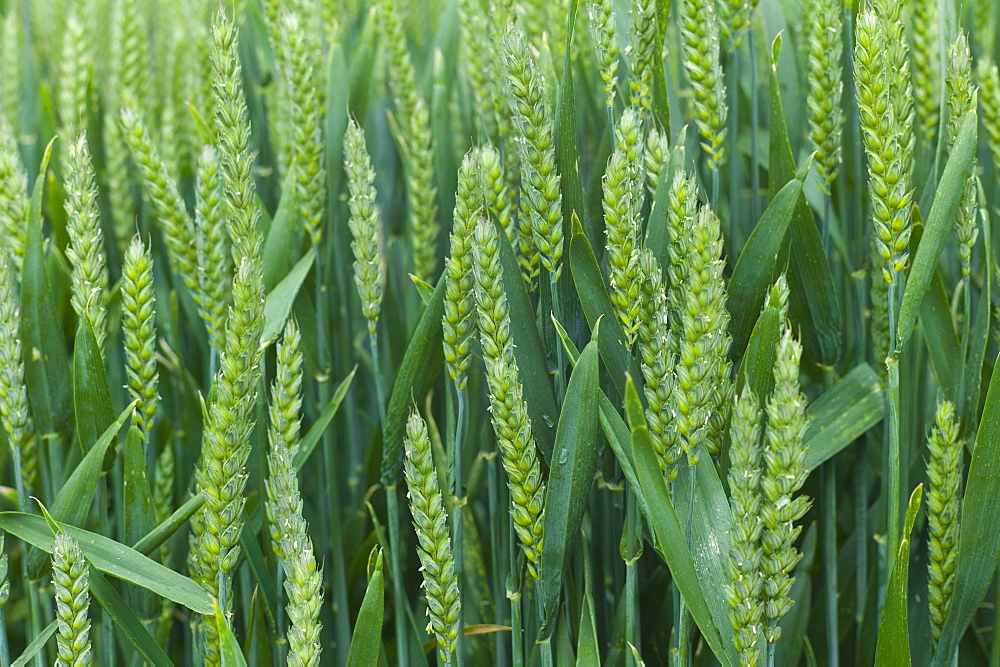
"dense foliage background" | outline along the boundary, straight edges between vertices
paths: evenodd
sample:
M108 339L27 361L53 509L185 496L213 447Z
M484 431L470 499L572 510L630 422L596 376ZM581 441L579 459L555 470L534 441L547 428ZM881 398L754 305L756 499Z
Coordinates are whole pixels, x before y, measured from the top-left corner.
M1000 532L1000 381L995 376L995 248L990 225L1000 194L1000 40L992 1L604 0L249 0L28 0L5 3L0 39L0 420L1 424L0 663L117 664L668 664L1000 664L994 629Z

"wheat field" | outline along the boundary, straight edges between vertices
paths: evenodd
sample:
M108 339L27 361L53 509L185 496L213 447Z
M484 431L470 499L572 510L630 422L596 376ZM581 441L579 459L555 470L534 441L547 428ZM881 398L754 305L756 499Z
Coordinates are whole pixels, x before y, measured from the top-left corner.
M993 0L9 0L0 3L0 461L0 665L671 665L1000 665L1000 395L997 246L990 225L1000 203L1000 9Z

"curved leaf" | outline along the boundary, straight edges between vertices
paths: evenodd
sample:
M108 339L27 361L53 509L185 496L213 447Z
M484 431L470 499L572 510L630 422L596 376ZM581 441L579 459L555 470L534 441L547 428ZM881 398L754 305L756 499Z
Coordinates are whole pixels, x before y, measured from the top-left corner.
M542 552L540 588L545 611L545 620L538 639L545 640L551 638L558 616L558 609L566 566L567 557L574 547L593 484L597 455L599 372L598 343L595 338L583 350L571 375L557 430L545 501L544 518L545 547Z
M381 644L381 636L384 608L383 554L378 550L351 640L347 661L347 667L369 667L378 663Z
M879 627L875 663L881 665L909 665L911 662L907 616L907 587L909 572L910 537L922 499L923 485L918 485L911 494L906 515L905 524L889 581Z
M210 614L214 611L209 594L195 582L171 570L130 548L108 538L61 522L61 529L77 540L88 561L100 571L150 590L197 613ZM0 528L51 554L54 538L43 517L17 512L1 512L0 517Z
M977 143L977 112L973 109L966 114L935 192L934 200L918 247L908 274L899 315L896 350L902 350L912 334L923 299L936 269L938 260L953 226L961 197L967 185Z

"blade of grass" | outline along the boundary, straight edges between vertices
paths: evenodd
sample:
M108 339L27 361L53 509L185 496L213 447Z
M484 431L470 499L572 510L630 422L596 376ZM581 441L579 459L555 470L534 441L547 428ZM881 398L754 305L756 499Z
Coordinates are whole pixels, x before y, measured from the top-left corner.
M899 313L896 349L903 349L911 336L926 292L936 269L939 258L952 229L962 194L968 179L977 143L977 112L973 109L966 114L935 192L934 200L927 218L922 237L910 267Z
M150 634L146 630L127 603L101 573L100 569L91 563L89 575L90 592L99 603L122 635L143 657L148 663L158 667L170 667L172 663Z
M911 661L907 615L907 587L909 572L910 537L921 503L923 488L922 484L916 487L910 497L903 531L898 548L898 554L890 577L880 621L875 659L876 664L885 665L910 665Z
M128 547L101 535L80 529L64 523L59 523L60 528L78 541L89 562L99 570L115 577L152 591L163 597L202 614L212 614L211 600L207 592L192 580L171 570ZM22 539L47 553L51 553L54 538L44 519L39 516L15 512L1 512L0 517L0 528Z
M552 463L546 493L544 515L544 548L542 552L540 589L546 618L538 636L541 641L551 639L558 617L558 611L569 554L573 551L593 484L597 455L599 372L598 343L596 337L584 348L571 375L557 430Z
M370 565L370 574L367 588L360 609L351 640L347 661L347 667L368 667L379 662L381 646L381 636L384 612L383 551L377 550L374 563Z

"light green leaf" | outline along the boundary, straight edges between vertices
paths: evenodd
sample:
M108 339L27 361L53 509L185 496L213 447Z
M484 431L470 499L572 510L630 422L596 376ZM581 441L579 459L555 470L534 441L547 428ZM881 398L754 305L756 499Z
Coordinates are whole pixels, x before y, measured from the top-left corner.
M307 252L274 288L267 294L264 310L265 323L261 338L261 349L265 348L277 339L287 320L300 288L315 260L314 250L310 248Z
M966 114L937 187L933 203L918 247L908 274L898 321L897 349L902 350L912 334L923 299L936 269L938 260L953 226L961 197L967 183L977 143L977 112L973 109Z
M61 529L77 540L87 559L92 565L101 571L152 591L163 597L202 614L209 614L213 611L209 594L195 582L165 567L134 550L108 538L61 522ZM46 552L51 554L54 537L42 517L18 512L1 512L0 517L0 528Z
M910 537L922 499L923 485L918 485L911 494L906 515L904 530L898 548L898 553L889 580L879 627L875 663L881 665L911 665L907 616L907 587L909 571Z
M351 640L347 661L348 667L370 667L378 663L381 644L381 635L383 620L384 606L383 558L382 551L378 549L364 598L360 609Z
M157 667L170 667L172 663L154 639L143 626L130 607L101 573L100 569L91 562L89 573L90 593L99 603L120 633L139 653L149 663Z
M341 381L327 405L301 441L293 461L296 471L301 471L311 454L315 449L332 420L336 414L351 385L357 370L357 366Z
M539 635L540 640L550 639L558 618L558 608L562 590L567 558L574 548L593 484L597 457L599 375L598 342L594 338L584 349L571 375L559 421L545 500L544 521L545 544L542 551L540 588L545 612L545 621Z
M682 530L656 457L648 431L642 406L633 383L630 378L626 384L626 406L631 425L632 445L638 479L648 504L648 519L654 533L656 547L664 557L676 584L694 619L717 659L724 665L736 664L724 647L720 633L708 605L699 575L684 539Z
M90 322L85 316L80 322L76 335L73 360L73 394L76 422L76 436L84 452L88 451L101 434L114 420L110 392L105 372L103 358ZM110 468L113 458L107 464L106 469Z
M807 410L810 422L803 441L807 449L805 464L809 470L814 470L881 421L885 415L885 391L880 378L868 364L862 363L855 367L836 384L812 403Z

